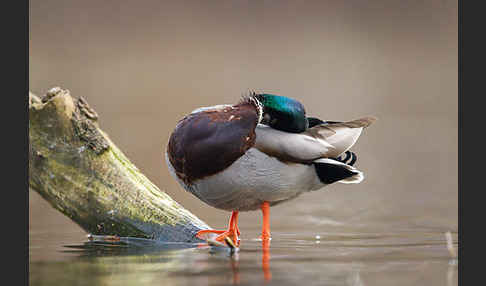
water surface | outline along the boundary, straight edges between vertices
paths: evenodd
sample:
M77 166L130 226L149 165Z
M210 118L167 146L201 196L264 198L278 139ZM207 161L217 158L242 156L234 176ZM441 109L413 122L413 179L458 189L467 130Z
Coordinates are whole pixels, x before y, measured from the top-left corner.
M297 233L273 232L270 245L265 245L258 238L258 229L254 228L244 235L239 251L233 252L226 248L210 247L204 244L162 243L138 243L134 246L93 244L77 232L62 232L56 237L39 233L31 233L30 248L30 285L262 285L408 285L458 285L457 268L458 261L451 254L447 247L445 234L436 230L422 230L391 233L322 233L316 234L308 231ZM457 233L452 233L453 245L457 248Z

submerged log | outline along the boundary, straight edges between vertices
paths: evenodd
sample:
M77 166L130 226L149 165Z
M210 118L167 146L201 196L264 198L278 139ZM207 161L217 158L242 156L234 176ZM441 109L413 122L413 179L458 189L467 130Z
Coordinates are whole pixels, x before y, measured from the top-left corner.
M190 242L199 241L194 235L198 230L210 228L207 225L160 190L133 165L100 128L97 122L98 115L82 97L73 100L68 90L56 87L50 90L41 98L29 92L29 189L36 191L55 208L70 218L88 232L95 235L109 235L148 238L164 241Z

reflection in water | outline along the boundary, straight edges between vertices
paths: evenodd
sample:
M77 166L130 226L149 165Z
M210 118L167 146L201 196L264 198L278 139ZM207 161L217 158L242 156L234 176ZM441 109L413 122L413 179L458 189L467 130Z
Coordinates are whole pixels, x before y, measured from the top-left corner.
M68 285L79 284L80 279L87 285L197 285L260 285L264 283L270 285L294 285L298 284L319 285L457 285L457 258L451 259L443 233L404 233L372 235L368 234L321 234L318 244L314 235L295 235L274 233L271 248L269 240L245 239L239 251L231 251L226 247L209 246L209 244L165 243L149 240L120 238L119 242L93 241L64 248L63 253L71 253L69 261L60 263L31 261L29 268L31 286L41 282L45 285ZM457 234L453 233L452 245L457 248Z
M270 240L266 239L262 239L262 268L264 276L265 281L270 281L272 277L272 275L270 269Z
M83 245L65 246L72 249L68 252L79 253L81 258L94 258L98 263L107 264L112 264L114 260L122 259L126 262L129 261L132 263L143 264L145 258L151 257L150 262L163 263L163 268L167 270L173 268L180 263L178 255L173 255L174 251L180 251L187 249L210 250L209 253L217 256L228 256L232 275L232 284L237 285L241 283L240 270L240 256L239 249L234 250L230 248L218 246L212 246L207 243L198 243L194 244L188 243L163 243L150 240L124 237L115 239L111 236L89 235L89 241ZM261 242L261 253L262 261L261 268L263 275L264 281L268 282L272 280L272 274L270 268L270 239L263 239ZM205 263L196 263L205 268L209 266ZM190 264L195 261L185 261ZM152 259L159 256L161 259Z
M262 246L261 250L262 254L262 269L264 281L269 282L272 278L270 267L270 240L264 239L262 242ZM238 285L240 282L239 259L239 252L234 252L231 256L230 263L233 275L233 284Z
M230 260L232 272L233 274L233 284L236 285L240 283L239 263L238 260L238 254L237 252L233 254Z
M269 282L272 278L270 267L270 239L263 239L261 244L262 262L262 269L264 281ZM234 285L238 285L241 281L240 277L239 262L239 250L233 251L229 250L230 257L229 261L233 276L232 281ZM205 243L198 244L198 248L209 248L209 245Z

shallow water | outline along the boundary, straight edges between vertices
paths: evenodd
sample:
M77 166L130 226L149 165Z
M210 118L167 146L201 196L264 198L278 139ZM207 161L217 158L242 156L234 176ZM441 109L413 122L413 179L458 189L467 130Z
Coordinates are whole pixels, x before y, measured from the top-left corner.
M30 241L30 285L200 285L295 285L299 284L316 285L458 285L458 261L451 254L447 247L445 234L436 230L407 231L392 233L322 233L316 234L308 231L298 233L272 232L272 239L268 247L258 240L258 229L254 228L244 234L239 251L232 253L228 248L210 247L205 244L158 243L133 246L92 244L77 231L58 231L59 236L53 237L46 232L31 232ZM453 245L457 249L457 233L452 233Z

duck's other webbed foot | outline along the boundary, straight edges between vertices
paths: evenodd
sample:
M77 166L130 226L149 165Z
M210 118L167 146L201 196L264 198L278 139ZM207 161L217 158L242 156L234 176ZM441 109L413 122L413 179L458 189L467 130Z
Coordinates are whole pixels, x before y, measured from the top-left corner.
M201 230L197 232L196 237L197 237L203 240L207 240L211 237L208 236L212 234L217 234L216 238L212 239L218 242L227 244L231 247L239 247L240 243L239 237L240 233L237 223L238 223L238 211L233 211L231 216L227 230L214 230L210 229L206 230Z

